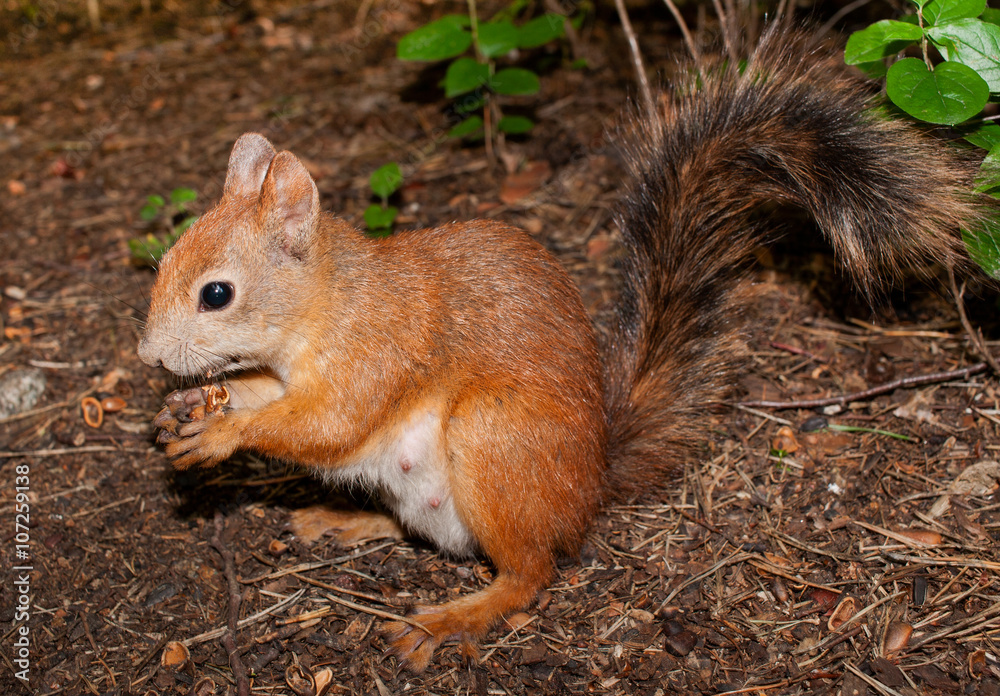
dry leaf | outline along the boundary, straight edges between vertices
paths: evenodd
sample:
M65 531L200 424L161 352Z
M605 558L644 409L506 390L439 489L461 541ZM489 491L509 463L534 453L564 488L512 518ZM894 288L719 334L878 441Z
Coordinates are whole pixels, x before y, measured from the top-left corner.
M646 610L640 609L631 609L628 613L631 618L643 624L649 624L653 622L655 618L654 614Z
M763 555L768 562L778 567L789 569L794 568L794 564L787 558L766 552Z
M821 431L817 432L801 434L800 443L811 448L812 450L816 450L818 454L831 455L837 453L855 444L855 437L851 433L831 431Z
M101 393L113 393L118 383L121 379L127 379L130 375L130 373L120 368L116 368L104 375L97 387L97 391Z
M913 529L905 529L895 531L898 536L910 541L919 546L936 546L941 544L943 540L941 534L929 530Z
M529 162L523 169L507 177L500 192L500 198L503 203L510 205L533 193L551 176L551 168L547 161Z
M518 612L506 618L505 623L513 630L518 630L525 627L531 622L533 617L524 612Z
M945 494L938 499L931 508L928 514L932 519L940 517L950 509L950 495L984 497L992 494L997 490L1000 477L1000 463L986 460L978 462L964 469L950 484Z
M931 401L931 394L925 391L917 391L907 403L897 408L893 411L893 415L899 418L920 422L924 422L937 425L938 419L929 408Z

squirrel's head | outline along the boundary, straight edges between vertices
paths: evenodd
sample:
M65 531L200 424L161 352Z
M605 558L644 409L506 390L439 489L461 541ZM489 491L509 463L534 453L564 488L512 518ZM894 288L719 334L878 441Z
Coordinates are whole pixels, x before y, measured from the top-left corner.
M296 333L296 289L308 289L309 267L320 217L318 189L302 163L288 151L276 153L269 140L257 133L247 133L238 139L231 154L221 202L192 225L163 257L152 292L145 331L137 349L140 358L149 366L161 365L178 376L195 376L269 365L302 336Z

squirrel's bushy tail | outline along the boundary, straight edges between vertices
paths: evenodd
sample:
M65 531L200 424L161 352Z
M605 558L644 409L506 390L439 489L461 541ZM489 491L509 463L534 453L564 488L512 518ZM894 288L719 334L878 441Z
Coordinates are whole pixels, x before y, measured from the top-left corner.
M746 300L742 285L752 249L766 238L767 230L755 222L754 211L772 201L809 210L840 261L863 292L871 294L906 267L919 267L929 261L945 264L962 264L964 253L959 229L975 224L987 208L970 193L976 165L952 147L877 109L868 86L826 51L809 53L806 37L773 29L764 36L746 65L719 65L660 98L660 120L637 115L627 125L625 152L631 176L618 219L626 252L625 288L608 347L607 406L610 432L608 486L614 497L626 498L642 492L689 456L693 445L704 438L705 409L729 395L741 358L741 307Z

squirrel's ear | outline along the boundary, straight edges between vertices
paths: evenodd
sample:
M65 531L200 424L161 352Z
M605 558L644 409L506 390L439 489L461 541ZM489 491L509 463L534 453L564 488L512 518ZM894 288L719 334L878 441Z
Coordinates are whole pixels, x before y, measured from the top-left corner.
M259 193L269 166L276 153L269 140L258 133L246 133L235 142L230 158L223 193L223 197L240 196L255 196Z
M282 246L286 253L300 259L304 257L310 244L312 233L318 223L319 213L319 195L316 185L303 164L290 152L284 151L274 156L262 185L257 210L258 218L266 230L277 228L283 236Z

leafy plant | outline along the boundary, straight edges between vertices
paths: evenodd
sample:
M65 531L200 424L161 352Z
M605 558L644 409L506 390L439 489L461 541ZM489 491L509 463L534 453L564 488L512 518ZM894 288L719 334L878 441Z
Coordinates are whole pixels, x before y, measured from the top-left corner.
M986 12L986 0L911 0L916 6L916 12L899 20L883 20L855 33L849 38L845 53L845 61L874 73L884 72L883 59L914 45L920 45L923 58L907 57L893 62L886 73L886 88L890 100L905 112L918 119L932 123L953 125L963 122L979 113L990 99L990 93L1000 92L1000 26L991 22L997 12ZM935 65L930 50L932 46L944 60Z
M169 229L163 237L151 232L139 239L130 239L128 243L132 257L136 262L152 265L156 265L168 249L173 245L183 232L199 218L187 212L187 204L197 199L197 193L192 189L180 187L171 191L168 202L161 195L153 194L147 197L147 202L138 214L142 220L149 222L160 220Z
M463 97L455 107L464 118L448 131L451 137L492 136L496 133L518 134L528 132L535 125L529 118L522 116L503 116L495 97L536 94L540 88L539 76L531 70L521 67L498 67L497 60L516 51L538 47L564 36L566 17L550 12L516 26L514 19L528 3L523 0L518 0L487 22L479 22L474 0L469 0L469 15L451 14L429 23L402 37L397 47L397 55L401 60L422 61L450 60L442 85L448 97ZM474 56L463 55L473 48ZM473 113L482 109L484 116Z
M389 197L401 186L403 178L397 163L391 162L380 167L371 174L369 181L372 191L381 198L381 203L375 203L369 206L363 214L365 222L371 234L378 236L386 236L391 233L392 226L398 214L398 208L389 204Z
M1000 198L1000 125L983 120L970 122L1000 90L1000 10L986 8L986 0L911 0L917 11L898 20L882 20L850 36L845 53L846 62L860 67L873 76L885 76L887 95L894 104L912 117L926 122L960 127L968 141L989 151L976 182L977 191ZM962 232L971 257L991 276L1000 279L1000 220L991 217L977 229ZM895 61L886 69L884 60L914 46L920 46L921 57L905 57Z

